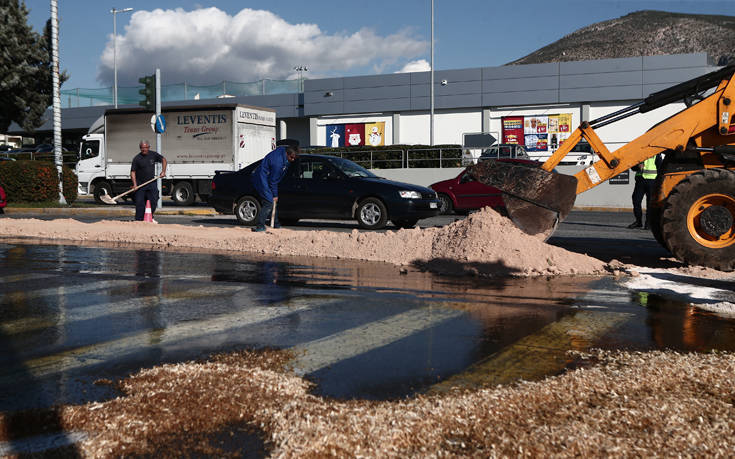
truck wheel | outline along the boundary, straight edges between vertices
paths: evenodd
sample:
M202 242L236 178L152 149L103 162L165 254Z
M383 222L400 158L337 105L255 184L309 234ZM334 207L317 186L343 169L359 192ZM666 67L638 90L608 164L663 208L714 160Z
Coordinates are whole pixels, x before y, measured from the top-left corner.
M722 169L710 169L693 173L687 178L681 181L670 193L662 212L662 229L663 237L670 251L679 259L691 265L701 265L724 271L731 271L735 269L735 172Z
M452 214L454 210L453 208L453 204L451 199L448 195L444 194L440 194L438 195L440 202L439 214L443 215Z
M172 190L172 199L175 204L182 206L188 206L193 204L195 200L195 194L191 182L182 181L175 184Z
M250 196L246 196L237 201L234 209L234 213L237 219L242 225L251 226L255 225L261 208L259 201L257 198Z
M94 189L94 199L96 203L101 204L105 204L100 198L101 196L106 195L112 197L112 186L107 182L103 181L95 184Z
M388 217L386 208L382 201L376 198L365 198L359 205L357 211L357 220L360 227L373 230L385 227Z

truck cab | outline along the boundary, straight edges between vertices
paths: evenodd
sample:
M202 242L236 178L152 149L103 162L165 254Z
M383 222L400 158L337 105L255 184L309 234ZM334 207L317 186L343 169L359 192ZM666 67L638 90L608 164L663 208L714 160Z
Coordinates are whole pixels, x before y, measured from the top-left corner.
M86 134L82 139L78 154L78 161L76 165L76 171L78 178L78 194L83 195L94 193L94 183L100 179L104 180L105 176L104 161L104 146L102 134Z

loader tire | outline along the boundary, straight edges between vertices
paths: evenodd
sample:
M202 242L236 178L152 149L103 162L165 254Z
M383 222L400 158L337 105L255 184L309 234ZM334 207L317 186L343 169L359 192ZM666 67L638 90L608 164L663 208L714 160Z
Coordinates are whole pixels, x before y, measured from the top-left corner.
M663 238L672 254L681 261L691 265L700 265L724 271L731 271L735 269L735 172L722 169L709 169L694 173L680 182L671 192L663 208L661 223Z

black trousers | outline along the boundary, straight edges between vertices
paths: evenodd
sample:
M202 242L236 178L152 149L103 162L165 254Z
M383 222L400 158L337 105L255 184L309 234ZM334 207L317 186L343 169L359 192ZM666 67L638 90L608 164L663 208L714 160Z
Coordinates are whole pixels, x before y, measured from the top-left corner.
M136 208L135 221L143 221L146 207L146 201L150 199L151 211L155 212L159 195L157 186L154 182L137 190L134 197Z
M642 222L642 202L645 195L646 199L646 205L647 211L646 220L648 223L651 207L650 203L653 196L655 183L655 179L645 179L640 175L635 175L635 184L632 196L633 210L636 222Z

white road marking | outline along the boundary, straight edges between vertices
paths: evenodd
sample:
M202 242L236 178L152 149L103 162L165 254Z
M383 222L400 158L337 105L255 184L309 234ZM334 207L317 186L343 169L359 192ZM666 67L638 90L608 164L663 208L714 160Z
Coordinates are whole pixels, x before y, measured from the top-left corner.
M448 309L441 306L415 309L353 328L316 340L298 345L292 348L297 355L292 365L297 375L305 375L326 367L384 346L437 325L448 320L464 315L463 311Z

